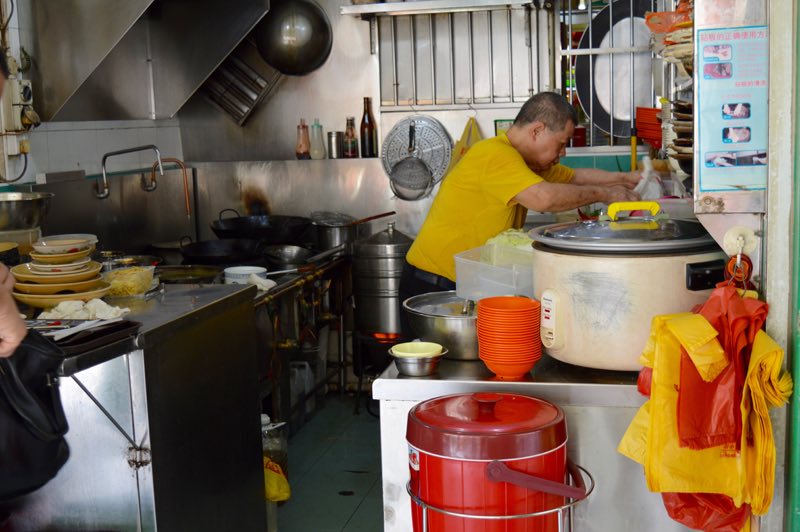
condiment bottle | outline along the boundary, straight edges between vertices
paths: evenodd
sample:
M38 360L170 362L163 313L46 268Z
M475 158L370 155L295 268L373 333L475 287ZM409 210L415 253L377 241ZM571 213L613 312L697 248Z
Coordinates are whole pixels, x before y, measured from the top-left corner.
M372 114L371 97L364 97L364 112L362 118L360 129L361 139L361 158L374 158L378 156L378 145L377 132L374 115Z
M310 159L310 144L308 127L304 119L300 119L300 123L297 127L297 133L296 156L297 160L306 160Z
M322 127L319 123L319 119L315 119L311 127L310 154L311 159L317 160L326 158L326 153L324 137Z
M347 122L344 139L343 158L358 158L359 146L355 128L355 117L347 117Z

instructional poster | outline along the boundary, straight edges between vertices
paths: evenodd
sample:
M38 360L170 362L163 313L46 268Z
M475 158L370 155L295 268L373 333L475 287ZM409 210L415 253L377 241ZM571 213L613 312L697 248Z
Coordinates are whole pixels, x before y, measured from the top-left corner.
M698 129L699 184L701 192L748 190L764 190L767 184L768 138L768 77L769 49L767 26L755 26L723 29L698 30L697 59Z

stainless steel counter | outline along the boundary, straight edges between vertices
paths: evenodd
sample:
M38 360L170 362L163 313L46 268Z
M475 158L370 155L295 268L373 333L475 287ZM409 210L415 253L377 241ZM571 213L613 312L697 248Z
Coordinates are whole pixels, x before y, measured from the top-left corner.
M69 427L66 438L70 448L70 459L50 483L16 503L8 527L22 532L45 530L113 530L117 531L188 530L200 532L226 530L266 531L261 445L259 387L257 371L258 352L254 304L255 288L241 285L168 286L163 294L149 301L129 299L111 302L131 307L130 318L143 323L139 333L113 345L67 358L63 366L65 376L60 379L60 391Z
M67 376L123 355L137 349L144 349L161 341L188 324L204 320L254 298L256 294L256 287L243 285L167 285L163 294L148 300L129 298L121 298L109 300L109 304L130 308L131 312L126 318L139 322L143 325L136 336L96 349L67 358L62 365L61 374Z
M373 384L373 398L381 400L421 401L430 397L468 391L482 391L487 390L513 392L535 395L560 405L583 406L638 407L645 401L636 388L637 372L617 372L587 369L563 363L544 355L543 359L523 379L516 381L501 380L494 376L481 361L468 361L442 360L437 373L429 377L417 378L399 375L393 362Z
M421 401L442 395L483 391L502 391L534 396L553 402L564 410L569 428L568 453L575 462L587 468L596 480L596 488L588 500L577 507L574 517L574 531L605 532L612 530L643 530L663 532L682 532L688 530L669 519L663 507L660 496L647 491L641 466L617 453L616 447L638 409L645 401L636 388L637 373L611 372L581 368L565 364L545 356L528 376L518 381L497 380L481 361L464 362L443 360L436 375L425 378L411 378L399 376L393 363L373 384L373 397L381 401L381 439L384 516L384 532L404 532L411 529L410 501L404 487L408 479L408 449L405 438L406 422L409 410Z

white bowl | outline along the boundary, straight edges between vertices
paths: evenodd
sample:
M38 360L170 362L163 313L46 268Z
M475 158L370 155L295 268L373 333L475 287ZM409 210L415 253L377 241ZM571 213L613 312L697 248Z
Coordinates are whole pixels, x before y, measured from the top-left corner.
M267 279L267 269L262 267L250 266L237 266L224 269L225 284L248 284L248 280L251 274L254 274L263 279Z
M51 239L47 240L40 240L32 245L33 249L40 254L57 255L71 253L85 250L89 248L93 245L89 240L83 239Z
M40 238L40 242L46 242L54 240L87 240L92 245L96 245L98 242L98 237L93 234L62 234L60 235L52 235L45 237Z

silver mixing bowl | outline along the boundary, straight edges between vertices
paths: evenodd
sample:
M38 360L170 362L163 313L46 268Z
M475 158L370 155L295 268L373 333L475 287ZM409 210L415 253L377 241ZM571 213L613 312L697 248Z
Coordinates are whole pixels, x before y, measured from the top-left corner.
M414 377L423 377L433 375L437 370L440 360L447 355L448 350L444 348L441 354L435 356L423 357L402 357L394 356L390 348L389 354L393 356L398 372L402 375Z
M458 297L455 291L445 291L418 295L410 298L403 302L403 309L408 315L410 325L415 335L424 341L434 342L446 347L449 351L447 359L470 360L478 360L479 356L476 323L477 318L474 306L470 306L467 315L461 314L464 307L464 300Z
M0 231L33 229L41 226L48 212L53 195L52 193L29 193L13 192L11 193L0 193Z

